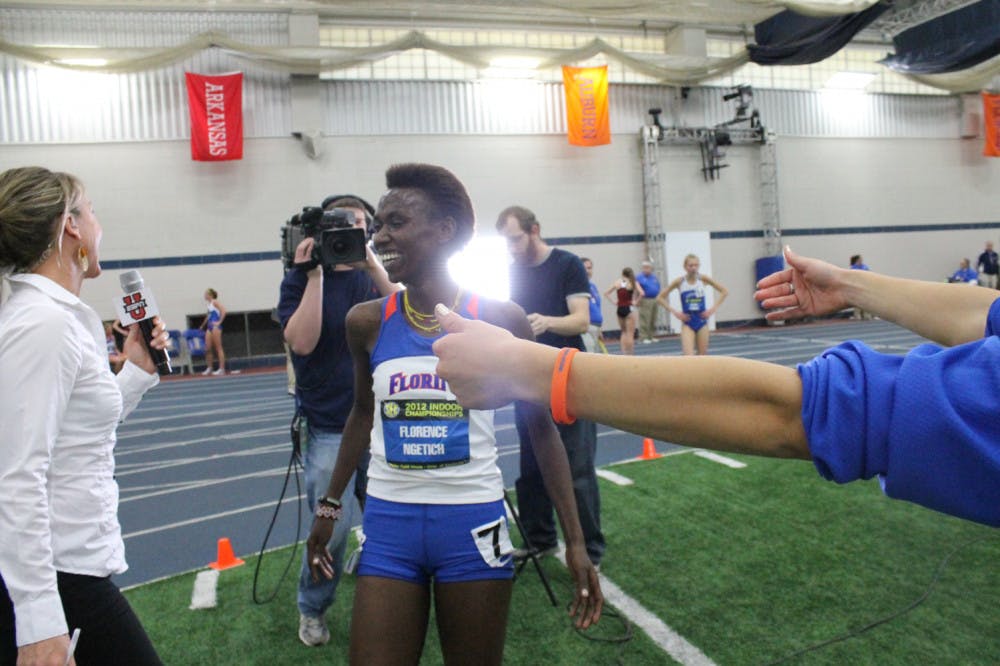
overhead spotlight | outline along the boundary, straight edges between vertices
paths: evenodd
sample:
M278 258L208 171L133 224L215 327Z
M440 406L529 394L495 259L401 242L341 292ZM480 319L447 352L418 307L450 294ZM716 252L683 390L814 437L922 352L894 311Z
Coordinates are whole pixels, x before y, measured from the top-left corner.
M730 92L723 95L723 100L728 101L737 100L736 119L741 119L746 117L752 103L753 95L751 85L741 84L733 88Z
M664 128L660 121L660 115L662 112L662 108L652 108L647 111L652 117L653 121L653 125L657 128L657 140L662 139L664 132Z

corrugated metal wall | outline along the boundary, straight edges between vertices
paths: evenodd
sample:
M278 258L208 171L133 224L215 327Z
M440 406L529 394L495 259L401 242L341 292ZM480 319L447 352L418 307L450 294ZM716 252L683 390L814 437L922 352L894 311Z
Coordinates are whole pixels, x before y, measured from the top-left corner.
M184 71L212 74L244 71L244 130L246 136L287 136L291 130L290 75L259 67L214 48L172 65L137 74L105 74L81 73L54 67L39 66L1 55L2 91L0 98L0 143L58 143L169 140L185 139L190 136ZM284 45L288 38L288 14L225 12L101 12L77 10L44 10L0 9L0 36L16 44L81 46L94 45L117 48L174 46L211 29L223 32L237 40L258 45Z
M400 134L560 134L566 132L562 84L501 81L440 82L426 81L333 81L326 84L324 106L327 111L324 132L334 136ZM763 124L781 136L860 137L958 138L961 103L956 97L848 94L804 91L754 90L754 104L760 111ZM734 118L736 106L721 99L726 89L693 88L682 102L674 89L660 86L611 84L610 113L612 133L638 133L639 127L650 122L649 108L662 108L661 122L666 125L677 123L690 127L709 126Z
M287 137L292 130L290 77L212 48L175 65L143 73L124 75L86 74L30 64L0 55L3 90L0 99L0 143L45 143L177 140L189 137L184 71L215 73L244 71L244 131L246 138ZM324 132L331 136L431 134L560 134L565 132L563 90L558 83L480 80L476 81L323 81ZM0 9L0 37L18 44L98 45L109 47L170 47L208 30L222 31L238 40L259 45L282 45L288 42L288 15L284 13L47 10ZM764 125L781 136L955 138L960 134L960 101L956 97L828 94L806 91L755 90L755 101ZM670 87L612 83L610 95L612 132L631 134L650 121L649 108L661 107L665 125L708 126L733 118L735 106L722 101L723 89L693 88L684 100Z

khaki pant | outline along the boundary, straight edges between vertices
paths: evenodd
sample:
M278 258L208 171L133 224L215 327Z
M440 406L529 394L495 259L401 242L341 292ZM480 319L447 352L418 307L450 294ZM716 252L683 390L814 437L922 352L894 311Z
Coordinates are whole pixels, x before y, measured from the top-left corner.
M659 306L656 302L655 298L644 298L639 305L639 336L640 340L653 340L656 330L659 310Z

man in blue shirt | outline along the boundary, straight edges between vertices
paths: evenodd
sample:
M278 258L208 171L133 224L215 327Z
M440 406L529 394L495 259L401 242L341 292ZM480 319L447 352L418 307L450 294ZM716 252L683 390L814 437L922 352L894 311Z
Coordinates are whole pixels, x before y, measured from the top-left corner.
M970 262L968 258L963 258L960 262L960 268L949 278L948 282L958 283L977 284L978 280L978 272L970 267Z
M353 305L396 290L370 248L365 263L327 267L311 264L314 239L306 238L297 246L294 267L287 272L281 284L277 312L290 352L296 378L295 393L302 461L310 516L330 480L340 446L341 434L353 402L353 365L346 341L345 317ZM327 643L331 637L325 621L325 612L333 602L342 571L346 543L355 513L360 511L358 499L353 493L343 498L343 515L328 546L334 560L335 576L314 581L304 552L299 582L297 600L300 616L298 637L306 645L315 646ZM323 210L344 209L354 214L357 228L365 229L374 210L366 201L352 195L334 195L323 202ZM363 470L359 470L358 486L363 488Z
M653 343L656 330L659 307L656 301L661 289L659 279L653 271L653 265L650 260L642 261L641 272L637 275L636 280L643 291L643 298L639 303L639 336L643 344Z

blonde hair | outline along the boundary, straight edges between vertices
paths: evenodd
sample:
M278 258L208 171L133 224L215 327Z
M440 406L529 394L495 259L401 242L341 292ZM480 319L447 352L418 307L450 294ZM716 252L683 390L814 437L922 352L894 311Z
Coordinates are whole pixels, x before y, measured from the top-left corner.
M76 176L61 172L53 172L41 167L20 167L0 173L0 273L30 271L47 259L55 247L61 252L62 226L68 213L76 213L84 194L83 184Z
M694 254L689 254L685 256L683 264L687 264L690 260L700 261L700 260L698 256Z

